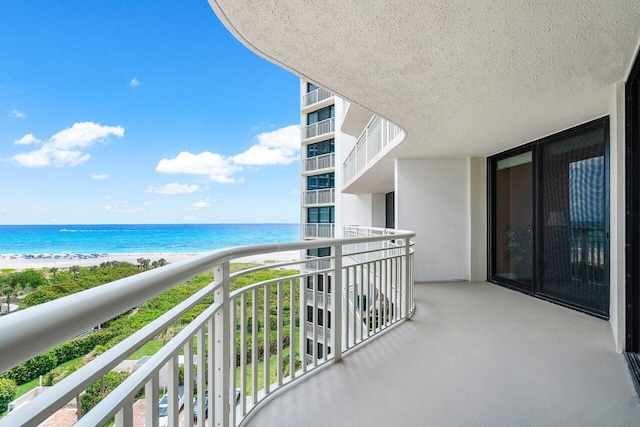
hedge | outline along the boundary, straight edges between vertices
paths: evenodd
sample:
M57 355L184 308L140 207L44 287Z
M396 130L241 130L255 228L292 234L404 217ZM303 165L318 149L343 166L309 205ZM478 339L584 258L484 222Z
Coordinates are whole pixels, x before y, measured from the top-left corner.
M0 413L6 411L8 403L14 400L17 390L17 386L15 381L11 379L0 378Z
M100 331L81 337L73 339L57 346L19 365L4 373L0 374L0 378L6 378L14 380L18 386L47 373L59 365L67 361L84 355L90 352L95 346L104 344L112 338L111 332L107 331Z

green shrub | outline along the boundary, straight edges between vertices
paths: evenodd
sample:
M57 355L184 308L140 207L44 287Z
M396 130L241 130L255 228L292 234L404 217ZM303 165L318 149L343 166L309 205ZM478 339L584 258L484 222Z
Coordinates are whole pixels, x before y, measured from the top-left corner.
M40 375L44 375L49 371L57 366L57 359L53 351L49 350L29 360L0 375L0 378L5 378L12 379L18 385L22 384L36 378Z
M0 412L6 411L8 403L14 400L17 390L17 386L15 381L11 379L4 378L0 378Z
M101 385L99 380L90 385L86 390L86 392L81 395L81 410L83 415L87 414L94 407L105 397L119 385L129 376L129 372L109 372L104 375L104 391L100 392Z
M58 364L61 364L65 362L87 354L97 346L106 344L112 337L112 333L106 329L102 331L96 332L77 338L70 340L55 347L51 350L56 354Z

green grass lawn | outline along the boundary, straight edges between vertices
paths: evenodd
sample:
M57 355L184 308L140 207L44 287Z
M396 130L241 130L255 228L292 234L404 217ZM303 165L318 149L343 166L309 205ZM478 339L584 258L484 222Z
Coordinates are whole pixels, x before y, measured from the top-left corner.
M271 384L277 381L277 355L272 355L269 360L269 364L270 384ZM246 394L250 396L253 394L253 387L251 369L251 365L247 364L247 374L246 385L247 383ZM258 389L260 390L264 388L264 362L258 362ZM240 389L241 373L239 366L236 369L236 387ZM299 343L299 329L296 329L295 334L295 347L297 350ZM290 355L290 347L283 349L283 359Z
M128 359L133 360L137 360L144 356L151 356L158 352L162 348L163 344L161 338L156 340L152 340L148 342L130 356L129 355Z

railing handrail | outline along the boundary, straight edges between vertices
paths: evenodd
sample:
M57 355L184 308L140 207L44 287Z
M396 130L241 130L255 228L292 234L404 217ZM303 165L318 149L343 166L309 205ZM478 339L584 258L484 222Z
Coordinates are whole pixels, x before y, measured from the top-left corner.
M405 133L400 127L393 123L374 114L360 135L353 148L343 163L344 179L344 183L347 184L354 178L381 152L398 136ZM370 147L369 140L371 135L373 135L371 142L375 143L375 147ZM359 154L363 155L364 159L359 160Z
M302 102L303 108L305 108L316 103L320 102L333 96L333 93L323 88L319 88L307 93L302 96Z
M114 312L124 313L140 303L139 299L158 295L174 282L180 283L212 268L215 272L214 281L35 398L32 407L21 407L0 421L0 425L37 425L112 369L129 355L206 298L213 296L215 302L180 332L82 419L78 425L102 425L115 416L117 426L132 424L134 395L144 384L147 425L156 425L158 417L157 407L160 369L166 364L168 371L169 419L177 424L178 354L184 350L185 418L192 419L192 388L197 383L199 397L203 395L207 386L218 425L235 425L236 419L232 396L238 386L241 390L240 420L262 403L271 392L267 381L262 390L257 390L258 292L264 291L264 325L271 325L271 311L277 311L277 349L270 353L270 334L264 334L265 361L272 355L278 359L276 389L326 362L340 360L343 350L350 349L394 323L410 317L413 310L411 240L415 232L394 230L393 239L405 243L390 251L384 244L390 240L389 234L368 236L234 247L215 251L23 310L0 319L0 349L2 370L32 357L68 339L75 329L83 329L110 319ZM232 278L271 267L310 263L328 259L330 267L320 272L327 286L327 277L332 277L335 293L321 300L325 308L322 333L313 330L313 356L308 367L304 358L301 372L287 361L290 372L283 380L283 327L288 327L288 345L291 350L295 340L295 316L290 312L286 325L283 316L283 284L290 288L291 310L297 300L293 288L300 286L299 315L305 313L302 292L312 282L314 316L319 301L317 272L303 268L296 274L266 279L232 291L229 284ZM331 256L299 260L247 269L231 276L229 264L232 260L253 255L326 247L333 247ZM383 299L368 298L378 308L356 325L355 296L364 295L386 295ZM251 354L253 404L247 406L247 311L252 311ZM371 244L382 247L370 250L380 252L382 257L343 263L343 258L364 253L350 248ZM384 272L389 284L377 278L356 289L355 270ZM300 322L300 337L306 337L307 322ZM304 340L300 339L298 356L304 355ZM208 374L205 374L205 345L208 350ZM269 363L264 363L265 378L269 378ZM353 290L342 296L343 278L345 287ZM240 339L240 352L236 354L235 340ZM277 295L277 304L272 306L270 295ZM235 372L240 374L241 382L236 385ZM198 411L203 411L202 401L198 399ZM342 331L342 316L348 324ZM254 306L246 308L250 298ZM196 337L197 352L192 349ZM132 300L126 299L138 295L145 295ZM244 326L236 329L235 321ZM205 344L205 328L209 337ZM91 310L100 312L89 316Z
M250 256L278 252L310 249L318 246L318 240L308 241L241 246L218 250L200 255L90 289L22 310L0 318L0 355L0 372L3 372L73 337L86 330L113 318L160 294L168 289L212 268L216 264ZM363 243L385 240L385 235L353 238L327 239L327 245ZM397 236L401 238L414 238L416 233L404 231ZM29 346L20 345L26 341L31 342ZM322 224L329 227L335 224Z

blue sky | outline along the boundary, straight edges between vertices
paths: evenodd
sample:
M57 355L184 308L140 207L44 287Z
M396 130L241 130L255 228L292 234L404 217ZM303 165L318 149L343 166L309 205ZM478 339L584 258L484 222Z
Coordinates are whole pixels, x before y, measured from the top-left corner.
M127 1L24 1L2 0L0 6L0 224L165 223L299 222L299 79L259 57L243 46L223 27L205 0L137 2Z

